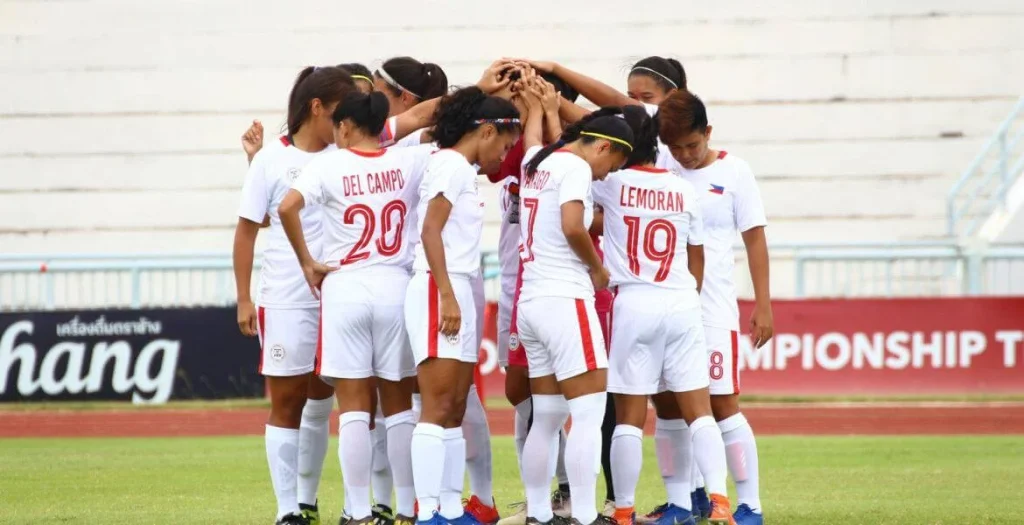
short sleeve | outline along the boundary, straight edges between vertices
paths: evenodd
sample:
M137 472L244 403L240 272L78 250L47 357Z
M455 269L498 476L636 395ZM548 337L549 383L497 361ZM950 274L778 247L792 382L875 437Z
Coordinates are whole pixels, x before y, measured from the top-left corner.
M395 138L397 134L397 116L391 117L386 120L385 125L379 136L379 147L387 147L395 144L396 140Z
M736 160L737 168L737 183L733 213L735 226L741 233L756 227L767 226L767 221L759 189L749 165L742 161Z
M262 149L254 158L248 169L245 180L243 184L241 201L238 212L238 217L257 223L263 222L269 210L270 202L270 192L267 186L264 156Z
M650 117L654 117L659 111L659 106L654 104L646 103L642 103L643 106L647 113Z
M593 181L591 187L592 196L595 204L602 206L607 206L613 199L615 192L614 188L619 186L615 181L616 179L613 174L602 181Z
M426 196L427 200L431 200L436 196L440 194L454 206L466 185L476 175L470 167L456 165L447 161L431 170L428 176Z
M703 245L705 242L705 235L702 210L699 199L698 199L695 192L689 192L689 201L684 205L688 206L686 211L690 214L690 221L689 230L686 242L690 245Z
M292 188L301 194L304 200L306 205L323 204L326 198L323 182L324 165L327 157L315 159L307 164L303 169L299 176L293 183Z
M401 155L407 155L410 166L411 172L408 178L407 187L418 188L423 178L423 176L432 154L437 150L432 144L423 144L400 149Z
M541 151L542 147L540 146L533 146L525 151L522 157L520 165L521 170L525 173L526 164L530 162L534 156Z
M592 184L592 173L588 165L581 162L582 165L577 166L577 163L569 170L564 175L558 189L559 195L559 206L572 201L581 201L586 202L590 195Z

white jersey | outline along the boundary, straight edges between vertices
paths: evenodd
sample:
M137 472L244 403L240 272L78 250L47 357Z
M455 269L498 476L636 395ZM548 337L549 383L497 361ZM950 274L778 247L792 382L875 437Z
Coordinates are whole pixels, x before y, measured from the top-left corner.
M403 147L416 146L422 144L422 134L426 131L426 127L412 132L398 140L395 139L398 133L398 119L396 115L387 119L379 137L379 144L382 148L394 145L396 147Z
M310 292L297 258L281 225L278 208L291 186L308 162L320 154L337 150L332 144L320 152L312 153L304 151L282 141L274 142L263 148L254 156L244 182L238 216L260 224L268 214L270 225L265 234L269 237L263 251L262 263L256 301L261 306L272 308L317 308L320 302ZM311 255L318 260L321 255L322 235L322 214L319 206L310 206L303 209L300 215L305 238Z
M498 253L500 271L500 275L507 278L516 279L520 262L519 252L520 240L520 207L519 182L516 177L510 176L501 181L499 191L499 201L501 216Z
M478 190L478 178L476 170L461 154L451 149L441 149L431 155L418 190L419 201L417 208L418 235L422 235L423 221L430 201L440 194L451 203L452 208L441 234L445 252L447 270L449 274L472 276L480 271L481 248L480 247L483 227L484 209ZM416 243L414 269L425 273L430 269L421 243Z
M721 151L717 159L707 167L696 170L680 169L681 177L692 184L699 196L705 231L705 266L701 297L704 325L735 331L739 329L739 312L734 277L734 259L733 246L740 232L768 225L759 190L749 165L734 155Z
M309 163L292 187L302 194L307 205L323 205L324 227L323 259L345 271L380 265L397 266L409 269L412 263L410 237L415 235L415 212L418 201L418 189L426 163L433 149L429 145L412 148L390 148L368 153L347 149L320 156Z
M604 181L594 182L592 191L595 203L604 208L604 261L609 271L612 285L644 284L671 289L693 291L687 296L695 307L698 303L695 279L688 269L687 245L702 245L704 241L702 218L696 191L691 184L666 170L655 168L634 167L611 173Z
M595 293L588 267L570 247L562 229L561 205L573 201L581 201L584 207L584 227L590 229L594 212L591 192L592 170L584 160L570 152L556 151L543 160L532 177L526 178L525 165L542 149L536 146L525 152L523 178L520 188L520 220L522 245L521 256L524 267L520 300L546 296L593 299Z

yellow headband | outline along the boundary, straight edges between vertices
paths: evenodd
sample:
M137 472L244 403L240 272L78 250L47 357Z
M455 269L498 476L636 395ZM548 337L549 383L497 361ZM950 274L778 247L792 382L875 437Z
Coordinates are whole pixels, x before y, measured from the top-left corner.
M594 137L607 140L613 142L618 143L628 148L632 152L633 150L633 146L625 140L610 136L602 134L590 132L581 132L580 134Z
M366 76L360 75L350 75L352 79L362 80L366 81L372 85L374 84L373 80L370 78Z

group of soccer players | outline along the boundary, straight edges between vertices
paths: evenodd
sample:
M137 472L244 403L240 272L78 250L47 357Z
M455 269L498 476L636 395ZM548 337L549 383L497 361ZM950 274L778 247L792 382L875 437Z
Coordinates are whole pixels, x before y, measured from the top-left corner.
M515 443L527 503L504 524L633 525L637 522L682 525L705 519L715 524L762 524L756 442L738 404L738 310L733 274L733 244L739 231L746 246L756 301L749 334L758 347L772 337L764 208L750 167L734 155L709 148L711 129L702 100L687 91L685 71L676 60L648 56L630 69L627 94L558 64L516 59L494 61L476 85L452 91L441 67L398 56L372 72L360 64L306 68L298 75L288 101L287 133L264 146L258 121L242 137L249 161L234 243L239 328L261 343L260 371L267 379L272 406L266 429L266 451L281 524L318 524L317 490L327 448L328 418L336 398L340 408L339 455L346 496L342 523L494 525L500 520L492 492L491 444L485 411L472 385L482 333L484 299L480 247L486 205L501 208L498 361L506 370L506 395L515 408ZM642 465L642 435L650 399L656 408L656 451L668 501L638 518L633 503ZM249 294L256 237L263 228L267 234L256 301ZM479 174L500 185L499 203L482 201ZM608 489L604 513L597 512L597 475L603 471ZM732 510L725 482L730 472L737 486L738 507ZM574 103L579 94L602 108L592 112ZM471 498L461 498L467 470Z

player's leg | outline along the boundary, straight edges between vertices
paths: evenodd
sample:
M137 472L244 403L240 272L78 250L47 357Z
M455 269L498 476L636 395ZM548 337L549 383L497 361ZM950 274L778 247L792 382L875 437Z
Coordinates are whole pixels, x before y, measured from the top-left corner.
M311 376L307 393L307 401L302 413L299 438L298 475L297 488L299 506L303 513L310 521L311 525L319 525L318 491L328 447L330 415L335 403L334 388L315 376Z
M315 356L315 346L303 345L301 315L292 310L258 307L258 330L261 346L260 372L265 376L270 395L271 407L265 431L265 446L272 483L277 501L276 520L288 520L290 515L301 516L298 504L297 483L300 426Z
M607 396L604 418L601 425L602 445L602 452L601 459L602 473L606 487L605 504L602 514L610 517L614 515L616 495L613 471L614 467L612 463L610 454L612 441L616 427L616 404L612 396ZM606 343L604 350L608 352L610 341L610 326L612 315L613 296L609 290L603 290L595 294L595 308L597 312L601 331Z
M712 376L711 391L711 406L725 442L729 471L736 485L738 507L735 518L740 525L760 525L763 519L759 495L759 470L757 446L753 431L740 409L739 396L740 386L738 364L738 332L712 328L705 328L710 354L709 372ZM721 374L717 381L716 374Z
M467 401L465 415L462 426L466 443L466 469L468 473L470 492L471 496L466 505L466 511L473 515L480 523L487 525L495 525L500 518L495 506L493 491L493 476L491 438L485 408L471 380ZM482 273L478 273L471 281L473 300L476 315L474 347L478 353L482 342L484 313L486 303Z
M374 416L374 423L371 433L373 444L373 451L371 485L374 504L372 511L376 525L389 525L394 519L391 503L394 483L392 470L388 457L388 450L387 431L385 416L378 401ZM378 385L378 397L382 394Z

